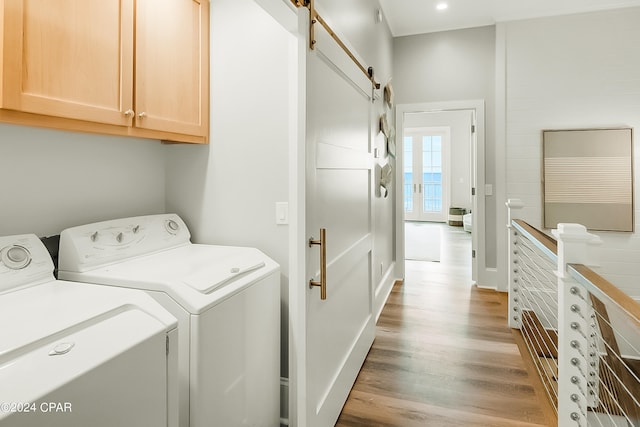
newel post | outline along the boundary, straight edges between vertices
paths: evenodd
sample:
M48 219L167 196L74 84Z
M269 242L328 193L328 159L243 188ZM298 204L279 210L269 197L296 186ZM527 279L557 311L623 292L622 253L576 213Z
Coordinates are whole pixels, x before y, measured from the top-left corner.
M575 263L582 264L591 264L593 260L589 246L593 241L599 241L598 236L588 233L585 226L578 224L561 224L552 232L557 239L558 247L557 255L558 297L558 426L587 426L587 409L592 399L592 384L588 384L597 368L594 362L591 334L592 312L587 291L581 284L572 279L567 270L567 264Z
M517 265L516 261L517 257L517 232L512 225L512 219L518 219L520 210L524 207L524 203L519 199L507 199L509 200L505 203L508 209L507 217L508 221L506 225L508 230L508 293L509 297L508 310L508 321L511 328L521 329L521 314L516 311L517 303L517 299L520 292L517 274Z

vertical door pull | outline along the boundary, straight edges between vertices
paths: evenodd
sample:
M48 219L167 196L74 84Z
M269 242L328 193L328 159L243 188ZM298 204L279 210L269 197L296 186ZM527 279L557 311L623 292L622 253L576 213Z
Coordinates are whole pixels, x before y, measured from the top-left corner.
M316 245L320 245L320 281L316 281L312 279L309 282L309 288L320 287L321 300L326 300L326 233L326 229L321 227L320 232L320 239L315 241L313 237L309 239L309 247Z

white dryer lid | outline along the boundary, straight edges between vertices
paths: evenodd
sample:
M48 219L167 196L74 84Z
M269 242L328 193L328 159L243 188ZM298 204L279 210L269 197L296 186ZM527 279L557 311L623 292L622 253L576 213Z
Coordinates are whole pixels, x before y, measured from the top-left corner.
M256 248L192 244L182 246L149 255L134 258L86 272L59 271L60 278L70 280L135 288L166 293L192 314L198 314L279 269L279 265Z

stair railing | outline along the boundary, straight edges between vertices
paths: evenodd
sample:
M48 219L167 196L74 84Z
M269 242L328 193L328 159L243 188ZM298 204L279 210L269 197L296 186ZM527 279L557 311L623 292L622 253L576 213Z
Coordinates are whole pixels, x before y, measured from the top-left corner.
M519 330L551 404L556 411L559 426L640 427L640 304L591 269L597 264L595 255L599 239L580 224L561 224L552 232L556 239L541 232L519 218L523 203L511 198L507 203L509 210L509 325Z

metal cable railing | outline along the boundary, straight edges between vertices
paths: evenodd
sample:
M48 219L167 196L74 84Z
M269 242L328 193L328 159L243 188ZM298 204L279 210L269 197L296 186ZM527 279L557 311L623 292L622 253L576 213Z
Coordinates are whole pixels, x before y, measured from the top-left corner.
M598 367L587 383L590 400L587 417L588 425L601 426L629 426L640 427L640 305L603 278L584 265L570 265L568 269L569 274L583 289L593 310L590 319L590 338L594 339L590 352L596 360L594 365Z
M510 221L510 309L512 313L511 326L520 330L527 351L540 378L547 396L558 417L558 426L640 427L640 304L583 264L588 264L587 247L597 237L586 232L584 227L574 224L560 224L554 232L558 242L517 218Z
M558 395L557 379L558 369L558 354L557 333L558 317L557 278L556 274L557 266L557 257L554 252L545 247L541 248L538 240L532 235L533 231L520 221L514 221L513 238L513 281L518 285L511 289L518 295L513 297L514 305L513 309L516 313L520 313L519 324L523 339L530 357L542 382L547 396L557 413Z

